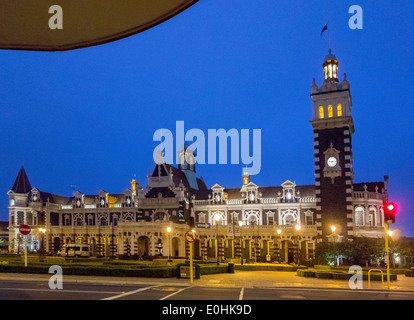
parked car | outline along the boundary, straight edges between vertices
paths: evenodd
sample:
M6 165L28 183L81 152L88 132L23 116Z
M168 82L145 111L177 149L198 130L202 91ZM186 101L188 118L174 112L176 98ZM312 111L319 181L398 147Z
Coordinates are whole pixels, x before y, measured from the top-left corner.
M89 245L83 244L68 244L61 249L63 250L59 250L57 253L58 256L67 257L90 257L91 255Z

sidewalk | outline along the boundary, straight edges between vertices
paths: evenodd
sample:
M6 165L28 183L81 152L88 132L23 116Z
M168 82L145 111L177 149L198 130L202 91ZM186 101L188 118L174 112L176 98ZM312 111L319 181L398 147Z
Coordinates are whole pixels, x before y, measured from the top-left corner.
M258 287L259 288L282 287L288 287L337 288L349 289L348 281L344 280L321 279L298 277L295 272L255 271L237 271L233 274L228 274L204 275L198 280L194 280L194 286L211 287L225 287L248 288ZM142 284L172 286L191 286L189 279L165 278L167 279L153 278L113 277L78 276L74 275L63 275L63 281L69 283L82 283L106 285L135 285ZM41 281L48 282L51 275L37 274L8 274L0 273L0 280L29 281ZM414 291L414 278L405 277L404 275L398 275L398 280L391 283L391 290ZM371 289L381 289L381 281L371 281ZM364 281L363 285L364 289L368 289L368 282ZM388 288L386 282L384 282L384 289Z

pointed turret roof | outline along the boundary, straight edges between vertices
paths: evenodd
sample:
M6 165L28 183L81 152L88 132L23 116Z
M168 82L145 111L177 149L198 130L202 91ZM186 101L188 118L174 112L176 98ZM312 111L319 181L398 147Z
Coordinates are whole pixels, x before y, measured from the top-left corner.
M32 188L26 173L24 167L22 166L18 174L13 186L11 190L15 192L16 193L20 193L24 194L30 192Z

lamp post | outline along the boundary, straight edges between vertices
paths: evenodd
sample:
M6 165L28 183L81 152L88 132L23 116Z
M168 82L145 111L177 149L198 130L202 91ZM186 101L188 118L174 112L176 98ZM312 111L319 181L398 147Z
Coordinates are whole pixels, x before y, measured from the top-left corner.
M172 230L172 228L171 227L167 227L168 237L168 260L170 260L171 247L170 234Z
M333 243L334 259L334 266L337 266L336 253L336 243L335 243L336 241L335 236L336 226L332 225L334 226L331 226L332 235Z
M216 248L217 246L216 250L217 260L217 265L219 265L219 259L218 248L219 250L218 241L218 237L219 233L218 224L221 218L221 214L217 213L214 215L214 219L216 222Z
M279 264L281 261L280 252L282 248L282 243L281 239L282 240L280 236L282 232L282 230L281 229L277 229L277 233L280 239L280 242L278 243L277 252L277 257Z
M299 243L299 231L301 230L301 226L300 224L296 224L295 228L297 232L296 232L297 248L298 261L297 261L299 266L300 264L300 260Z
M241 220L239 221L238 222L239 226L240 240L240 249L241 251L240 250L241 257L240 255L241 259L241 265L243 265L243 245L242 232L242 228L241 228L243 224L243 221Z
M41 242L41 247L40 245L41 252L44 251L46 251L44 247L45 237L46 229L44 228L40 228L38 229L39 231L42 235Z

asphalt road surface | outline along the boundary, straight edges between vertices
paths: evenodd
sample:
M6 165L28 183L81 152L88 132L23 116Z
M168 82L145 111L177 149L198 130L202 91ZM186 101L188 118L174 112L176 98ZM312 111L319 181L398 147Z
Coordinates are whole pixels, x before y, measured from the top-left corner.
M378 290L360 290L309 288L237 288L188 286L152 285L145 284L139 285L131 285L64 283L62 290L50 290L47 282L39 281L29 281L1 280L0 285L0 300L414 300L414 292Z

